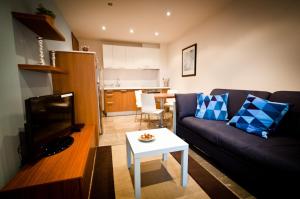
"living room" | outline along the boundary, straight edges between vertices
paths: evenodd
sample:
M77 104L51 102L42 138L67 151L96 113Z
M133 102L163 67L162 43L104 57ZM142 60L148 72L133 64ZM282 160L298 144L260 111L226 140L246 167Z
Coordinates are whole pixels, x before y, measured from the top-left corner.
M300 3L294 0L280 1L245 1L225 0L203 1L192 0L186 1L91 1L49 0L45 1L29 0L5 0L0 3L1 23L1 87L0 178L1 196L9 198L15 197L34 198L44 197L42 189L51 198L238 198L292 197L297 189L289 182L299 176L300 149L299 140L299 124L300 59L297 54L300 49L299 24ZM28 115L25 99L51 95L61 92L75 92L75 123L85 123L82 132L96 132L90 136L74 133L74 142L63 151L30 165L31 178L26 173L28 165L24 168L20 151L20 132L24 131ZM248 129L243 126L229 124L250 95L261 99L287 105L289 111L282 110L283 117L282 122L278 121L280 130L294 133L281 139L281 134L247 133ZM17 13L35 15L40 3L55 14L54 28L60 39L44 39L42 49L36 32L24 24ZM153 131L163 125L176 134L169 135L171 145L189 146L188 155L188 165L184 166L184 150L180 149L182 156L169 150L153 157L142 158L140 162L135 162L137 155L134 147L144 144L150 146L152 152L162 138ZM217 96L228 93L227 100L228 117L223 122L200 118L196 111L201 94ZM61 184L55 184L64 171L43 173L44 177L34 176L44 166L55 169L54 158L61 167L67 159L77 177L83 179L83 186L65 185L80 191L72 193L61 191ZM136 89L156 97L156 108L166 112L144 117L136 106L134 95ZM123 53L132 49L130 56L136 59L148 57L145 65L133 63L128 69L128 61L122 66L115 67L106 53L105 47L117 48ZM88 74L83 70L71 77L70 68L83 58L68 59L70 54L89 57L92 73ZM127 132L145 132L139 130L149 130L157 138L150 142L138 143ZM96 82L93 58L103 71L101 82ZM168 97L176 100L175 105L166 108L162 106ZM117 96L122 104L112 109L111 96ZM103 84L103 91L97 91L104 99L97 99L96 83ZM281 183L270 188L266 184L277 180ZM39 183L50 184L34 190ZM260 181L265 190L254 185ZM176 94L166 94L168 90L176 90ZM218 132L229 132L227 137ZM128 164L128 158L137 164ZM132 160L127 146L134 155ZM242 156L246 160L236 161ZM53 177L55 183L47 181ZM86 138L90 145L84 145ZM190 57L184 57L190 53L194 54ZM127 93L129 97L119 97ZM76 152L78 157L70 157ZM37 67L28 69L28 65ZM66 177L72 173L65 172ZM277 148L284 145L288 148ZM82 90L77 90L78 84ZM67 163L64 168L68 170Z

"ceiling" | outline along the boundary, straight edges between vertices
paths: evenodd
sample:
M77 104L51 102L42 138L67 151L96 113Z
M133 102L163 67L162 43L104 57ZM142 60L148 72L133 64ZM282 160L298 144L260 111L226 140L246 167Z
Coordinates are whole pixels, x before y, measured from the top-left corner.
M89 39L117 40L122 41L144 42L155 43L167 43L173 41L194 27L200 24L208 17L212 15L226 5L230 0L55 0L57 7L59 8L72 31L78 38ZM106 32L101 29L102 25L106 25ZM166 16L167 11L171 11L171 16ZM134 30L133 34L128 33L130 28ZM153 32L159 32L159 36L155 36ZM108 6L108 2L112 2L113 6Z

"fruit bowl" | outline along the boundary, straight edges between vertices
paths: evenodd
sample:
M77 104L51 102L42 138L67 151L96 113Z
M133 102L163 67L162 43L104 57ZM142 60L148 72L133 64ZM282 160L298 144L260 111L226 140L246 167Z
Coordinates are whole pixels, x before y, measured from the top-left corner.
M145 133L141 135L138 139L143 142L149 142L154 140L155 138L155 136L151 134L147 133Z

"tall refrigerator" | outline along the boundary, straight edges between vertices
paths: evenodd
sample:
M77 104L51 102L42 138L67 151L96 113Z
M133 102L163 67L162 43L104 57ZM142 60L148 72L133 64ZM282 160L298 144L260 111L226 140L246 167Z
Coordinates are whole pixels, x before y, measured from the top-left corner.
M98 145L99 138L99 134L102 134L103 131L102 126L102 113L100 100L102 96L101 95L101 70L97 62L96 53L92 52L72 51L56 51L55 54L56 61L56 65L65 71L65 74L52 74L53 93L69 92L73 90L75 98L74 102L75 106L75 122L78 123L91 124L95 125L96 129L95 136L95 144Z

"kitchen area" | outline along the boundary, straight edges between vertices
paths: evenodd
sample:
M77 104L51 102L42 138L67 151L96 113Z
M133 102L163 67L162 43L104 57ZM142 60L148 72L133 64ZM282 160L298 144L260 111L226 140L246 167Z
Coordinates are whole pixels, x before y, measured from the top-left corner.
M137 109L135 91L140 90L144 93L167 93L169 86L168 78L162 77L161 69L162 69L163 56L159 44L122 45L111 43L106 44L102 44L103 60L103 93L102 97L103 112L105 116L110 116L131 115L136 114ZM160 101L156 101L157 108L160 108Z

